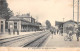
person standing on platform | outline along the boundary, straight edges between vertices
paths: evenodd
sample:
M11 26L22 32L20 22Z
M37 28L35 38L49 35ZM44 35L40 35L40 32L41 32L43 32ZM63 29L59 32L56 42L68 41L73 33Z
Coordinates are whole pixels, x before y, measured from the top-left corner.
M50 31L53 39L53 30L51 28Z
M15 30L13 30L13 34L15 35Z
M19 35L19 30L17 30L17 35Z
M10 28L9 27L8 32L10 36L11 34Z
M50 31L53 39L54 27L51 27L50 30Z
M55 28L53 29L54 35L56 35L56 29Z
M57 35L59 33L59 29L57 29Z

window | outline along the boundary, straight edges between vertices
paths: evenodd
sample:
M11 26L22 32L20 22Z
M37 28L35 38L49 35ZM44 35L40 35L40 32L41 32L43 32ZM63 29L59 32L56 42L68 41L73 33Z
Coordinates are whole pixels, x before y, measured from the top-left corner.
M14 22L14 29L17 29L17 22Z
M3 23L3 21L0 22Z

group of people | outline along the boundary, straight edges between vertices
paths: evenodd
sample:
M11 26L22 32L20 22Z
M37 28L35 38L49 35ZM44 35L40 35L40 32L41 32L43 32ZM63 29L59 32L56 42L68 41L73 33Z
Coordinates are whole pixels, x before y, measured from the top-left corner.
M73 34L77 34L76 35L77 41L79 41L80 33L80 25L78 25L78 27L76 31L76 33L72 32L74 31L68 30L67 35L68 33L69 37L73 35ZM55 33L60 34L63 36L63 30L61 30L54 28L50 28L50 32L51 32L53 38L53 34L55 35L57 34Z
M50 28L50 30L51 34L55 34L54 35L58 34L63 35L63 30L61 30L54 28Z
M73 31L70 30L70 32L69 30L67 34L69 34L69 37L75 34L76 34L77 41L79 41L80 33L80 25L79 24L75 31L76 31L75 33L73 29Z
M53 27L51 27L50 30L51 34L55 34L56 36L56 29Z

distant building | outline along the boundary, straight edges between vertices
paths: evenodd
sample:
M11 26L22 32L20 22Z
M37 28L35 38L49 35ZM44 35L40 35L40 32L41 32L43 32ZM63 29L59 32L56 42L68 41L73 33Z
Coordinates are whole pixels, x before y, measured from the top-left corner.
M46 26L42 26L41 25L40 30L44 30L43 31L47 29L47 27Z
M33 31L39 31L40 29L41 23L37 22L35 22L35 19L31 16L30 16L29 12L28 14L18 15L10 18L8 22L8 28L10 28L12 32L14 30L19 30L20 32Z
M0 17L0 33L5 33L5 19L4 19Z
M59 30L64 30L65 34L67 32L67 28L70 27L72 27L72 29L74 32L77 27L77 22L73 21L74 20L70 20L65 22L60 22L56 21L55 24L55 26L57 26Z

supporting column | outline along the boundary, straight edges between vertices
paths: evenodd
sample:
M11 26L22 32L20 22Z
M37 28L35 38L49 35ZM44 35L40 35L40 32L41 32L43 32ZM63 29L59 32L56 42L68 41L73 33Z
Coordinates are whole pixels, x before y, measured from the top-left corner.
M5 33L5 19L3 22L3 33Z
M21 32L21 21L19 21L18 26L19 32Z
M28 30L28 24L27 26L27 32Z
M1 20L0 22L0 34L1 32Z
M21 28L21 31L23 31L23 25Z

